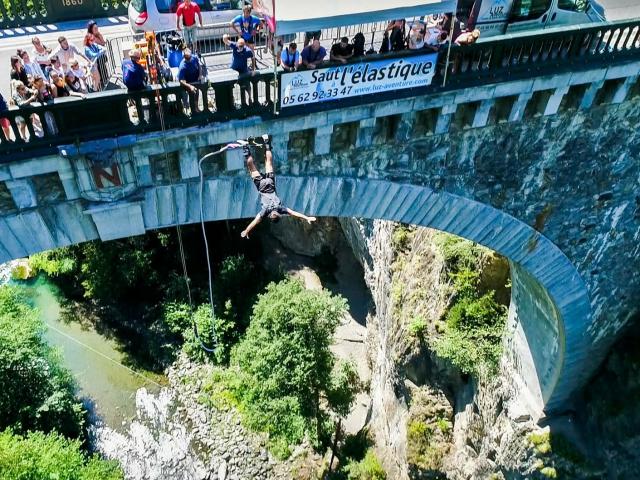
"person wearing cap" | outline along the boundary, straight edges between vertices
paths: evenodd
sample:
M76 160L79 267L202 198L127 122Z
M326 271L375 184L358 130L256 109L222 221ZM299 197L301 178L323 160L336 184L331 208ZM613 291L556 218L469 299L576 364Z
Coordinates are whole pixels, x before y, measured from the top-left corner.
M343 63L347 63L347 60L353 56L353 45L349 44L349 39L346 37L342 37L339 42L333 45L330 51L330 60L339 62Z
M129 59L125 59L122 64L123 78L123 82L130 92L144 89L146 87L147 75L144 67L139 63L142 55L141 50L137 49L132 49L129 54Z

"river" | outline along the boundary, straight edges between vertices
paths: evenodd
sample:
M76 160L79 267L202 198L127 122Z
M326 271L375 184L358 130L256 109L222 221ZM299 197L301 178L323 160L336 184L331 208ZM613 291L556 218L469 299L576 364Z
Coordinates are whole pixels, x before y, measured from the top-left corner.
M97 418L113 429L123 431L125 424L136 416L135 396L138 389L144 386L151 393L157 393L161 388L155 381L162 383L162 378L146 378L121 364L125 356L118 350L117 343L99 334L91 327L86 326L87 322L62 320L59 292L55 286L43 278L43 276L31 281L18 283L24 287L28 298L38 310L47 327L45 337L49 344L60 349L63 365L70 370L78 383L79 395Z

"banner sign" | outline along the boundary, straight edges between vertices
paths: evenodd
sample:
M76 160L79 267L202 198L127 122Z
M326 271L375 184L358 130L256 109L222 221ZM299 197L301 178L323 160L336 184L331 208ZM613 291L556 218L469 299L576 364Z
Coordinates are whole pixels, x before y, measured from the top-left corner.
M430 85L435 72L437 53L416 56L378 60L364 63L343 65L286 73L282 75L280 92L281 108L334 100L338 99Z

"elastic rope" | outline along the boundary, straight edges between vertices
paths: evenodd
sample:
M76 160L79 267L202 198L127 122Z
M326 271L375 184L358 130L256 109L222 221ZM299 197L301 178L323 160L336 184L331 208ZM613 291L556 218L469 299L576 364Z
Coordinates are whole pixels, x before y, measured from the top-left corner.
M211 317L213 337L213 348L208 348L200 338L195 319L193 321L193 327L196 338L200 344L201 348L208 352L213 353L218 345L218 340L215 328L215 309L213 297L213 275L211 265L207 234L206 233L204 214L204 173L202 169L202 165L204 161L228 150L240 147L241 143L230 143L218 150L205 155L198 161L199 177L199 200L201 229L205 246L206 257L208 272L208 282L209 298L211 310ZM262 147L261 145L253 144L256 147Z

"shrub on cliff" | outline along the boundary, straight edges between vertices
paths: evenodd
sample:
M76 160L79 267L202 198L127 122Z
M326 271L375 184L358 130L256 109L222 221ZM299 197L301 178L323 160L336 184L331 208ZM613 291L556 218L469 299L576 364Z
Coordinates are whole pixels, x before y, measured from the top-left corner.
M121 480L123 476L122 472L115 462L104 461L96 457L87 457L81 451L80 441L74 440L68 440L56 433L46 434L39 432L32 432L24 436L16 435L10 429L0 433L0 477L4 480L26 480L30 479L69 480Z
M75 384L69 372L63 368L55 351L48 345L43 337L45 327L36 310L28 305L17 288L4 286L0 290L0 429L10 427L19 432L35 429L47 432L55 430L69 437L77 438L82 432L83 410L81 405L75 398Z
M443 334L432 342L434 349L438 355L449 360L464 373L477 376L483 373L491 374L496 371L502 351L502 336L506 322L507 310L505 306L497 302L493 290L482 294L479 287L483 257L487 250L471 242L452 235L440 234L437 238L437 245L444 258L447 277L451 283L451 302L444 316Z

